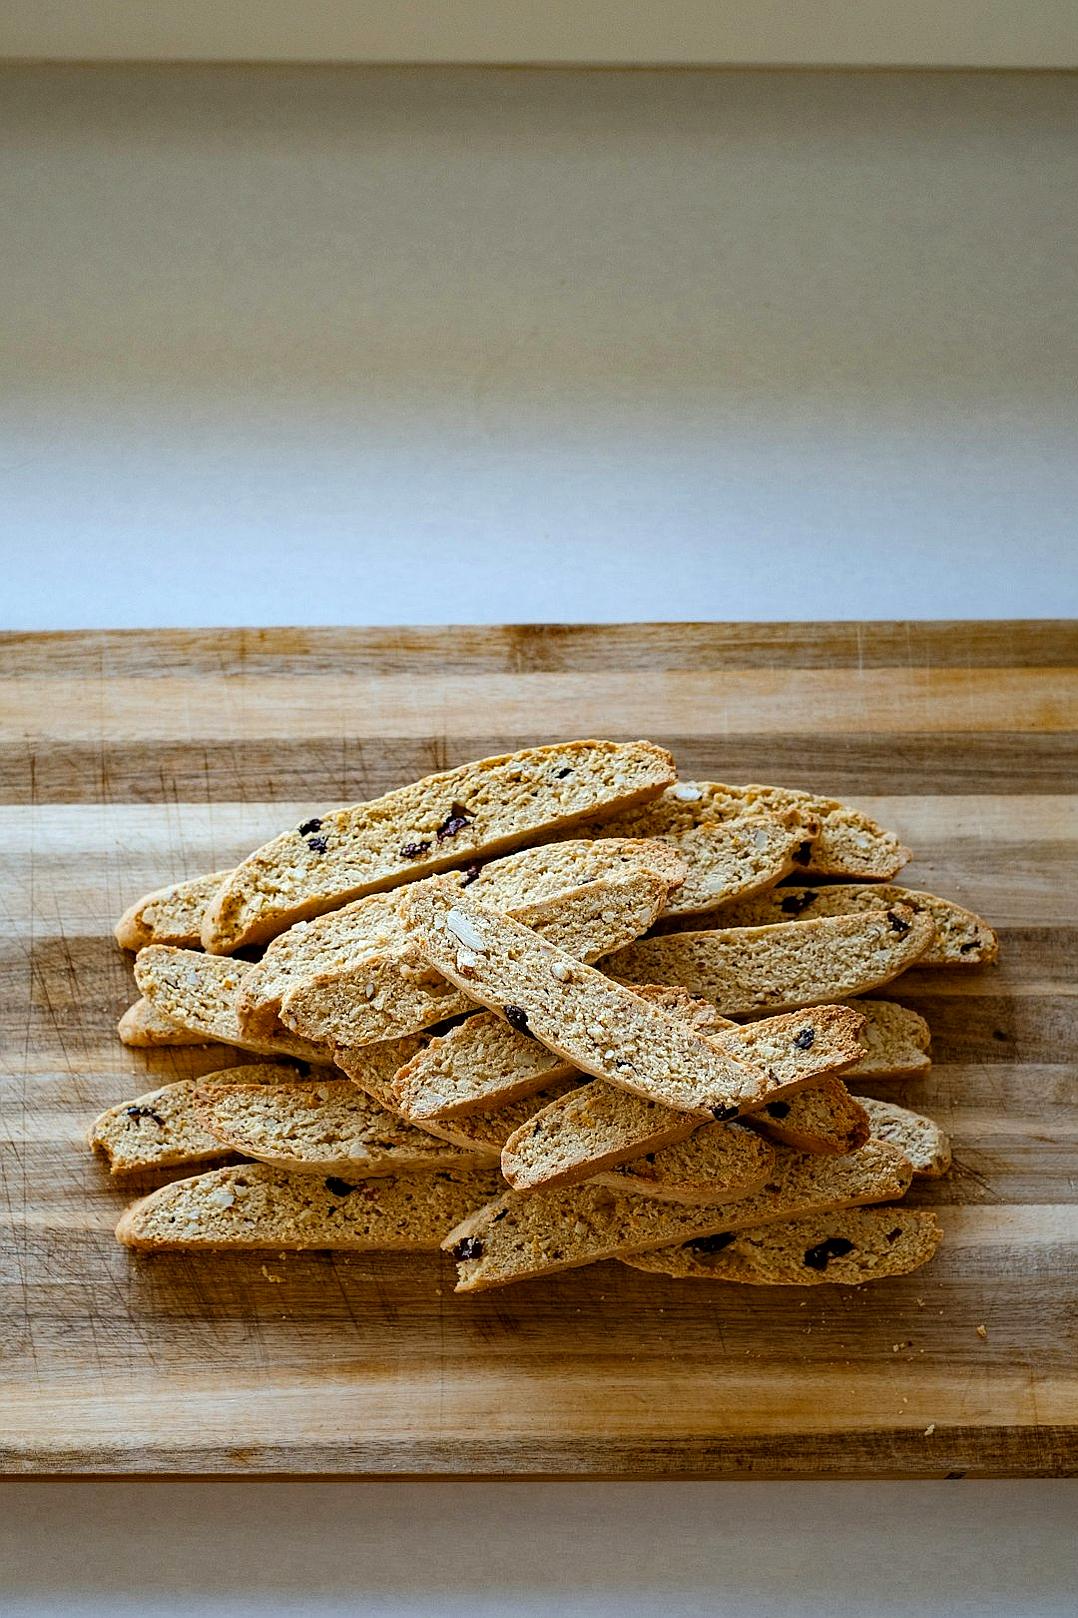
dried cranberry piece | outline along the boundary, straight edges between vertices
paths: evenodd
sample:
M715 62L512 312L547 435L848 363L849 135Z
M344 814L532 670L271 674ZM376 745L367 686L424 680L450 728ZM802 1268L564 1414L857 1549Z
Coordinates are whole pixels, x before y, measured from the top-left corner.
M815 1039L815 1031L812 1027L808 1027L798 1032L793 1041L795 1047L803 1051L809 1050L813 1046Z
M429 840L407 842L400 848L400 859L413 859L421 857L429 853L431 845Z
M810 888L803 888L792 890L781 899L779 908L785 915L799 915L814 902L818 896L817 890Z
M451 807L451 811L436 831L436 836L439 843L455 836L469 825L474 818L468 809L459 803L454 802Z
M736 1233L724 1232L690 1240L684 1244L686 1248L696 1252L705 1253L717 1253L732 1243L736 1238Z
M893 1243L901 1234L901 1227L895 1227L894 1229L886 1233L885 1234L885 1240L889 1243Z
M555 779L563 779L572 773L572 767L566 767L556 772Z
M712 1115L716 1121L726 1121L735 1118L739 1115L740 1108L735 1104L724 1106L716 1106L711 1108Z
M911 924L905 921L894 912L889 910L887 913L888 922L892 930L897 933L900 937L904 937L911 929Z
M806 1250L804 1256L804 1265L816 1271L825 1271L832 1258L843 1256L854 1250L854 1243L845 1237L833 1236Z
M772 1118L781 1119L787 1117L790 1111L790 1104L783 1101L776 1101L766 1106L765 1110Z
M515 1005L506 1005L503 1009L506 1020L515 1030L531 1038L536 1038L529 1026L527 1014L523 1008Z
M324 1181L325 1188L337 1197L346 1197L356 1189L354 1185L336 1176L327 1176Z
M321 854L327 853L328 843L326 836L315 836L307 839L307 846L314 852Z
M474 861L465 867L463 872L461 886L466 887L476 880L480 874L482 869L482 864L478 861Z
M493 1216L492 1222L499 1222L507 1216L509 1211L508 1208L503 1208L498 1213Z
M480 1258L485 1250L482 1241L474 1237L465 1237L454 1246L453 1255L459 1261L466 1261Z
M150 1118L160 1126L164 1127L165 1121L155 1110L149 1107L140 1105L132 1105L125 1108L126 1115L134 1120L140 1120L144 1118Z
M310 833L319 831L323 823L321 818L314 817L301 824L298 828L298 835L305 836Z

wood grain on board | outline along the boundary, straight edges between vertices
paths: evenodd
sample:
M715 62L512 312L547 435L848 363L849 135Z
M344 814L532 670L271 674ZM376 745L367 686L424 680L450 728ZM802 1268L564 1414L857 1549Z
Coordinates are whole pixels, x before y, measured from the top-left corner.
M348 630L264 630L5 636L0 645L0 1456L8 1474L114 1473L625 1476L1041 1476L1074 1469L1076 1416L1076 856L1078 792L1078 633L1070 623L647 625ZM134 1053L116 1043L114 1022L133 995L130 964L110 938L119 911L146 888L226 864L311 809L377 794L434 769L532 742L585 734L649 736L673 748L685 776L779 782L852 797L916 849L903 881L946 893L984 912L1002 932L999 968L910 973L882 992L919 1008L933 1026L935 1066L924 1079L873 1088L931 1112L955 1134L956 1172L915 1192L938 1210L948 1239L930 1269L877 1287L792 1292L675 1283L610 1263L476 1296L454 1297L451 1267L439 1258L315 1255L133 1256L111 1234L124 1200L157 1182L151 1176L120 1189L81 1141L100 1108L175 1077L204 1073L235 1058L221 1047Z

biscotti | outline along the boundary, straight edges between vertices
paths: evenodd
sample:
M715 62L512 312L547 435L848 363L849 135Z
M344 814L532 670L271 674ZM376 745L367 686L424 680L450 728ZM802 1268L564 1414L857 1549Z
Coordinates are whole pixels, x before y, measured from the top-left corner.
M762 785L733 786L719 783L682 781L676 784L683 801L690 803L701 820L716 818L739 818L747 814L794 812L819 821L818 833L800 854L797 863L806 873L830 876L841 876L860 881L891 880L912 856L897 838L863 813L832 798L801 791Z
M902 904L917 913L926 913L935 925L935 937L918 962L919 966L987 964L996 961L1000 950L996 933L981 917L953 902L922 891L891 884L848 885L838 884L817 887L785 886L722 906L715 918L716 927L749 927L811 920L826 916L847 915Z
M939 1177L947 1173L952 1161L951 1142L943 1129L930 1118L888 1101L861 1096L860 1103L869 1118L873 1136L888 1141L900 1149L910 1162L916 1176Z
M157 1168L198 1164L229 1155L230 1149L204 1127L195 1111L195 1094L204 1085L276 1085L298 1077L298 1069L281 1065L255 1064L227 1068L196 1079L175 1081L106 1110L91 1124L87 1137L89 1147L105 1156L114 1175L127 1174Z
M683 855L688 865L685 881L670 898L666 914L673 916L708 912L717 905L774 884L793 871L804 867L805 850L821 829L817 817L794 810L751 814L729 819L700 812L701 789L690 783L677 783L640 808L619 815L601 825L584 827L585 831L601 836L664 838Z
M804 1088L770 1103L747 1117L747 1121L773 1139L802 1152L833 1154L843 1154L857 1150L877 1131L870 1128L870 1120L864 1101L850 1094L843 1080L833 1076L823 1076Z
M896 1206L845 1209L744 1230L719 1233L676 1248L641 1255L625 1260L631 1267L675 1277L763 1285L859 1284L911 1272L930 1261L943 1238L937 1218L929 1211Z
M155 943L186 947L199 947L202 920L209 902L231 872L224 870L174 883L146 894L124 912L114 930L116 939L122 948L136 951Z
M433 969L416 948L409 946L362 959L355 966L306 978L284 995L279 1011L282 1022L303 1037L354 1046L403 1035L475 1009L475 1001ZM602 878L522 909L518 914L521 923L577 960L594 959L606 952L606 941L616 936L620 942L640 936L660 911L670 890L666 878L645 869ZM451 887L453 877L434 879ZM409 893L428 886L414 883Z
M205 1040L218 1041L260 1054L280 1055L316 1062L326 1062L326 1048L290 1033L263 1039L251 1039L240 1029L235 1008L236 993L244 975L251 969L248 963L164 945L152 945L141 951L135 961L135 982L152 1007L166 1018Z
M194 1097L195 1112L205 1128L231 1151L282 1168L305 1172L361 1177L419 1173L442 1168L473 1169L489 1162L490 1152L466 1151L402 1121L368 1096L348 1078L332 1077L265 1086L232 1082L222 1086L207 1082L197 1086Z
M460 1173L448 1170L350 1183L340 1177L292 1173L260 1163L245 1163L170 1183L128 1207L116 1227L116 1237L123 1245L144 1250L322 1250L423 1252L437 1250L446 1231L495 1194L499 1181L496 1173Z
M859 999L849 1003L850 1008L861 1013L865 1020L858 1036L865 1051L860 1060L844 1072L844 1078L848 1083L860 1079L877 1079L923 1075L931 1066L930 1051L931 1037L927 1022L920 1014L898 1003L869 999Z
M885 910L823 919L792 927L785 925L680 933L639 941L602 960L603 969L619 980L679 984L712 1000L726 1016L741 1016L764 1010L774 1012L839 1000L884 985L912 965L928 947L935 933L931 919L898 904Z
M729 1058L716 1043L557 948L526 927L447 884L432 882L401 896L401 915L423 957L470 996L493 1009L498 1008L518 1031L532 1034L571 1064L632 1091L702 1116L728 1117L767 1098L775 1086L766 1070Z
M151 1049L165 1047L195 1046L209 1043L208 1036L182 1026L141 995L122 1015L117 1025L117 1032L121 1042L128 1047Z
M362 996L365 1016L370 1020L385 1002L393 1009L393 1030L379 1025L379 1038L403 1031L414 1018L405 1009L422 985L420 1015L427 1010L428 1001L450 993L450 987L415 958L397 914L398 892L369 895L315 920L297 923L270 943L261 962L246 976L236 1002L240 1026L251 1036L263 1037L284 1030L279 1018L282 1000L293 990L316 978L322 995L333 993L334 1001ZM554 916L550 908L536 909L546 901L561 900L596 881L619 882L649 873L666 884L663 900L684 878L686 863L672 846L657 839L611 839L569 840L508 855L466 872L449 873L442 879L472 887L490 903L533 924L546 924ZM602 953L602 939L618 933L620 942L628 942L655 919L651 902L641 913L632 912L632 925L601 928L590 954ZM620 892L620 911L634 893L659 893L649 885ZM320 997L312 995L305 1001L312 1016ZM354 1029L343 1033L346 1042L357 1043ZM374 995L366 995L368 982L377 984ZM379 1000L381 1005L367 1008L367 1000Z
M620 743L588 740L535 748L474 762L428 777L376 800L314 816L254 852L231 873L210 902L202 926L202 944L212 953L229 953L244 945L267 941L293 922L322 914L368 892L390 888L475 859L555 836L560 830L598 814L614 813L648 800L673 783L676 774L670 753L648 742Z
M447 1236L442 1246L453 1254L458 1264L458 1291L478 1290L607 1259L681 1244L686 1241L800 1215L903 1196L912 1174L903 1154L888 1143L871 1140L856 1153L833 1157L799 1154L777 1146L772 1174L761 1190L734 1202L692 1205L626 1194L590 1184L524 1193L510 1191L466 1217Z

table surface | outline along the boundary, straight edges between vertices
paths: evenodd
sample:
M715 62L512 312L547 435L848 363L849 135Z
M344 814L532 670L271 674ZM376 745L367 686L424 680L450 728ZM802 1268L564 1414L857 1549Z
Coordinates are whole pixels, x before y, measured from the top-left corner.
M457 630L273 631L11 637L4 646L0 775L4 798L2 1022L6 1049L7 1284L13 1329L3 1377L10 1467L34 1473L906 1477L1055 1474L1074 1464L1077 1405L1072 1313L1077 1233L1070 1068L1075 1032L1071 915L1064 877L1075 856L1076 635L1068 624L1015 625L699 625ZM1003 963L987 970L914 970L881 991L928 1016L936 1064L927 1078L881 1089L935 1114L955 1137L956 1170L912 1195L936 1207L948 1237L931 1270L876 1289L797 1292L688 1286L606 1264L475 1297L455 1298L446 1260L344 1255L133 1257L110 1234L122 1204L157 1180L117 1187L82 1143L95 1113L167 1080L228 1065L223 1047L138 1053L119 1047L113 1026L132 992L130 966L110 938L114 916L146 888L226 864L313 809L375 795L436 768L550 737L595 733L647 734L670 746L689 779L771 779L849 797L898 831L917 853L905 879L985 911L1002 931Z

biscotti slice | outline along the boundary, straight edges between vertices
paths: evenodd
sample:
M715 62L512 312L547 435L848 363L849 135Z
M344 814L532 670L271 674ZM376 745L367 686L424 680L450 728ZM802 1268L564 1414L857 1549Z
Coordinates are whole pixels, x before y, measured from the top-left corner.
M236 992L243 977L250 969L248 963L164 945L152 945L141 951L135 961L135 982L152 1007L168 1019L208 1041L218 1041L260 1054L281 1055L316 1062L326 1062L327 1048L291 1034L264 1039L251 1039L240 1029L235 1009Z
M256 1038L284 1031L279 1009L286 994L313 976L324 986L337 979L336 996L366 993L367 983L379 983L372 1000L380 995L396 1009L395 1030L407 1021L388 975L390 968L382 966L378 980L364 971L365 962L377 957L392 957L405 992L412 995L416 976L423 982L424 1010L427 997L449 994L449 986L414 957L397 914L398 891L369 895L313 921L297 923L270 943L261 962L245 977L236 1002L241 1028ZM544 901L562 898L594 880L630 878L645 871L663 879L671 891L684 877L686 864L675 848L657 839L611 839L569 840L520 851L463 872L448 873L444 879L471 887L499 908L522 915Z
M836 1154L852 1152L863 1146L871 1134L880 1135L880 1131L870 1127L870 1119L864 1102L850 1094L843 1080L833 1076L823 1076L799 1091L767 1104L746 1120L771 1138L802 1152Z
M166 944L182 947L201 947L200 929L207 905L231 872L225 870L174 883L146 894L126 910L115 927L115 938L122 948L137 951L151 944Z
M295 921L319 915L367 892L391 888L471 860L556 836L561 830L596 814L614 813L655 796L673 782L676 773L670 753L648 742L619 743L588 740L535 748L474 762L434 775L375 800L314 816L251 854L223 883L207 909L202 929L203 945L213 953L227 953L245 945L267 941Z
M928 947L935 933L931 918L897 904L885 910L823 919L792 927L784 925L679 933L639 941L603 959L603 968L618 980L677 983L712 1000L726 1016L746 1015L763 1010L774 1012L833 1001L883 985L913 964Z
M400 1036L475 1009L475 1000L434 971L418 949L412 946L368 958L340 972L318 973L286 992L280 1007L281 1022L304 1037L352 1046ZM660 912L670 890L666 878L646 869L623 875L605 877L520 910L517 918L537 935L544 937L575 959L596 959L607 951L606 941L616 936L620 943L641 936ZM451 878L435 880L459 893ZM428 886L414 883L408 893Z
M576 1186L525 1193L511 1191L469 1215L449 1233L442 1245L458 1260L458 1291L479 1290L530 1277L659 1248L666 1248L726 1231L852 1205L900 1197L908 1187L912 1170L902 1154L888 1143L871 1140L856 1153L833 1157L799 1154L777 1146L771 1176L759 1191L733 1202L693 1205L622 1193L587 1182Z
M951 1165L952 1152L950 1139L940 1126L930 1118L890 1102L862 1096L859 1100L870 1121L872 1135L890 1142L901 1150L910 1162L915 1175L921 1177L939 1177L947 1173Z
M388 1111L399 1114L399 1106L393 1082L396 1072L422 1049L425 1040L420 1036L410 1036L399 1040L381 1042L358 1048L334 1047L332 1051L333 1062L351 1081Z
M499 1013L481 1012L448 1030L445 1035L431 1040L396 1076L395 1085L402 1114L419 1122L448 1120L497 1109L568 1079L578 1085L580 1077L577 1069L529 1035L517 1032ZM708 1034L733 1026L720 1017L711 1003L670 986L635 985L634 992L692 1024L697 1032Z
M860 999L849 1003L850 1008L860 1012L865 1020L858 1036L865 1052L860 1060L844 1072L844 1080L921 1076L931 1068L930 1049L931 1037L928 1024L920 1014L898 1003L868 999Z
M849 915L902 903L915 912L929 915L935 926L935 938L918 962L919 966L987 964L998 959L999 949L997 934L980 916L952 902L929 893L892 884L849 885L837 884L817 887L785 886L722 906L715 923L722 927L748 927L810 920L825 916Z
M911 1272L932 1259L942 1239L942 1230L932 1212L901 1206L851 1208L745 1230L724 1232L675 1248L639 1255L624 1261L635 1268L676 1277L764 1285L858 1284Z
M197 1087L194 1100L197 1116L210 1134L233 1152L279 1167L300 1172L362 1177L417 1173L443 1168L472 1169L489 1162L490 1152L466 1151L400 1120L365 1094L350 1079L335 1077L272 1085L232 1083L219 1087L208 1081Z
M795 810L750 814L731 819L700 812L701 789L690 783L677 783L646 805L618 816L600 826L589 826L584 829L597 835L667 839L687 860L686 881L672 894L665 914L673 916L708 912L717 905L772 885L804 864L805 850L821 829L818 817Z
M806 873L850 878L858 881L891 880L912 856L896 837L860 811L837 800L802 791L757 784L738 786L709 782L678 782L678 789L685 797L695 791L700 795L691 801L699 818L739 818L747 814L795 812L819 821L819 833L799 855L797 863Z
M496 1174L449 1171L350 1182L335 1176L291 1173L259 1162L222 1168L166 1185L128 1207L115 1228L121 1244L142 1250L325 1250L425 1252L437 1250L447 1229L495 1194L500 1180Z
M89 1147L105 1156L114 1175L127 1174L155 1168L198 1164L229 1155L230 1149L204 1127L195 1110L195 1094L204 1084L222 1087L238 1083L250 1086L280 1084L299 1077L296 1068L263 1064L230 1067L196 1079L175 1081L106 1110L91 1124L87 1137Z
M116 1027L121 1043L133 1048L153 1048L202 1045L208 1042L206 1035L181 1026L143 996L126 1009Z
M530 1033L571 1064L639 1094L698 1114L728 1117L769 1097L774 1084L766 1070L729 1058L718 1044L556 947L525 926L446 883L432 882L402 895L401 914L420 951L429 962L475 1000L500 1011L519 1032Z

